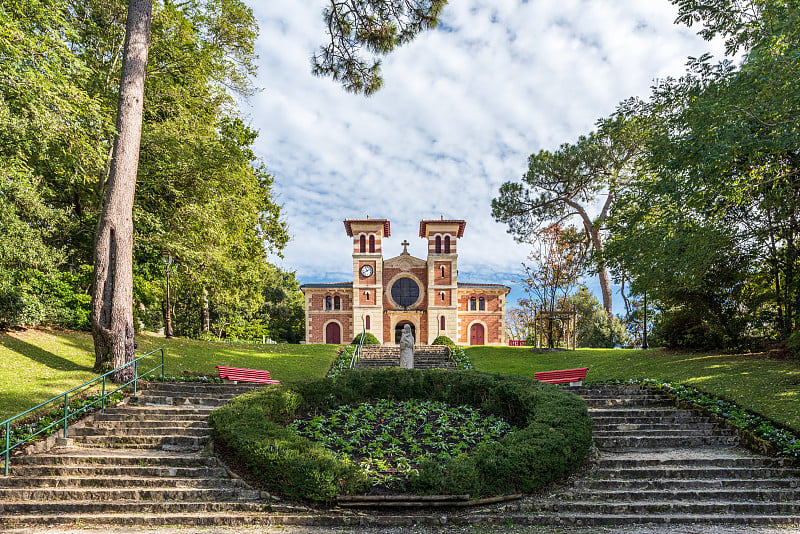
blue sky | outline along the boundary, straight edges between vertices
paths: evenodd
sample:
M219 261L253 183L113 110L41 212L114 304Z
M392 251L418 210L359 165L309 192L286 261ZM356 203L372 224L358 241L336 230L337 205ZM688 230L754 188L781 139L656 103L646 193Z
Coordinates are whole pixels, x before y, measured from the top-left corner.
M282 260L274 258L283 268L296 271L301 283L346 281L351 279L350 241L341 222L347 218L388 218L392 223L392 236L385 244L385 258L401 253L400 243L407 238L411 255L425 257L424 241L417 236L420 219L441 217L467 220L465 235L459 245L459 280L509 284L519 276L529 248L516 242L490 215L490 204L502 182L519 179L526 171L529 154L552 148L590 132L597 119L611 114L619 101L632 96L647 96L654 79L682 75L687 57L710 52L719 58L722 45L703 41L690 28L674 25L675 8L666 0L453 0L445 7L441 26L383 59L384 88L371 97L348 94L332 81L310 75L310 58L325 37L321 14L325 1L252 2L260 26L258 86L263 89L243 105L244 113L260 134L254 148L275 177L277 191L292 237ZM509 303L513 304L522 293L514 286ZM599 297L598 284L591 278L589 285ZM623 312L618 298L614 312Z

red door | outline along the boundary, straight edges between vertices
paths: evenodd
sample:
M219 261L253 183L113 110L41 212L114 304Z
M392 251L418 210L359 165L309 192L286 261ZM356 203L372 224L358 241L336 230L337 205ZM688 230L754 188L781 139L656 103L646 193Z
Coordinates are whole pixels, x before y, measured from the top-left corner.
M340 326L336 323L330 323L326 326L325 335L325 342L328 344L341 344L341 331Z
M483 325L479 323L476 323L471 326L470 331L470 345L484 345L484 329Z

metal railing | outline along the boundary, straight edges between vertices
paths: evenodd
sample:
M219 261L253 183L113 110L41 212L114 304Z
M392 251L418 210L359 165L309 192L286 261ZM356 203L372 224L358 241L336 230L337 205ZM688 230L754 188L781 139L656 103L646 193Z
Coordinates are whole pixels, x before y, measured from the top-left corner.
M352 356L350 362L350 369L354 369L360 357L363 348L363 344L365 335L365 331L362 332L359 343L355 348Z
M0 453L4 458L4 473L7 477L9 473L11 451L17 447L26 443L35 437L46 432L52 428L61 425L63 426L63 437L67 437L68 420L100 403L102 413L104 414L106 399L110 396L133 383L133 394L136 395L138 380L155 372L160 368L161 372L161 381L164 381L164 348L159 348L135 359L119 367L55 397L0 423L0 428L5 429L5 449ZM63 398L63 417L59 419L18 441L11 445L11 423L55 401L62 401ZM81 406L73 411L69 412L69 398L70 394L97 383L101 381L101 388L100 397L89 403ZM107 377L120 370L133 364L134 369L133 378L123 384L119 385L111 391L106 391ZM158 352L161 352L161 363L150 370L141 374L138 373L138 361Z

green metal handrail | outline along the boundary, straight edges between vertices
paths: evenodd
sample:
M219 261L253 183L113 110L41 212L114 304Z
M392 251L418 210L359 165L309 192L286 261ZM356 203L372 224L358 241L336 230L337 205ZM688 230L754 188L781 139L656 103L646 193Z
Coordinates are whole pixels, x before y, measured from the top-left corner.
M128 385L133 384L133 392L136 396L138 380L153 373L160 368L161 372L161 381L164 382L164 348L159 348L129 362L119 367L38 405L28 410L10 418L0 423L0 428L5 428L5 450L0 452L4 457L5 466L4 471L5 476L9 475L10 459L10 452L15 448L28 442L33 438L55 426L63 424L63 436L67 437L68 418L83 412L100 402L101 412L104 413L105 407L105 399ZM56 421L21 440L11 445L10 440L11 423L44 406L63 398L64 414L62 418ZM93 384L102 381L100 398L69 413L69 394ZM134 366L133 378L110 392L106 392L106 380L108 376L130 365ZM157 352L161 352L161 363L152 369L140 375L138 371L138 361Z
M364 338L365 336L365 331L362 331L358 345L355 348L352 356L351 357L349 368L354 369L357 364L363 349Z

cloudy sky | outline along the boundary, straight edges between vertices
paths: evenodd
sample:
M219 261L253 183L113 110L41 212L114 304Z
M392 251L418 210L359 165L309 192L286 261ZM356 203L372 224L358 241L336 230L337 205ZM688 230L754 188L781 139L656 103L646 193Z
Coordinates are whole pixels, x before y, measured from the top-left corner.
M459 245L459 280L507 284L518 277L528 250L517 242L490 215L490 204L502 183L523 176L530 153L553 148L589 132L598 118L611 114L619 101L631 96L647 96L653 79L683 74L686 58L709 51L719 57L722 48L699 39L693 29L674 25L675 9L668 0L450 0L439 27L383 59L384 88L370 98L347 93L331 80L312 77L309 59L325 38L321 13L326 1L251 2L260 25L258 86L262 88L244 111L260 134L255 149L276 178L276 187L292 237L281 266L296 271L301 283L347 281L351 279L350 241L341 222L347 218L388 218L393 234L384 247L385 258L401 253L400 241L410 241L409 253L425 258L424 241L417 236L420 219L441 217L467 220L465 235ZM521 296L516 288L511 299Z

